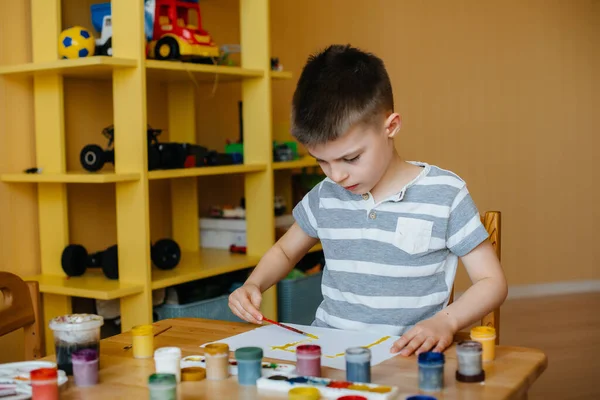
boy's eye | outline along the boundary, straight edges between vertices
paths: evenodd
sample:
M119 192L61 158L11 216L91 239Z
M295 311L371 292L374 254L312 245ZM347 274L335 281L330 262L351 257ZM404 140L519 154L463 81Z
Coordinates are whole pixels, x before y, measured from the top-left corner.
M353 162L357 161L360 157L360 155L357 155L356 157L349 159L344 159L344 161L349 162Z

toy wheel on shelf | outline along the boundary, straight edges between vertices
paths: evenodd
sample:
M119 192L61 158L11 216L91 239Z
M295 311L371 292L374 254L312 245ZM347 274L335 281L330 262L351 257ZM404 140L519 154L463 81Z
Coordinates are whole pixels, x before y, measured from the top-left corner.
M111 56L113 55L112 42L112 38L109 38L103 45L99 47L99 54L102 55L107 56Z
M155 51L155 57L157 60L180 59L180 53L179 46L177 42L174 38L170 37L164 37L159 40L156 44Z
M100 170L104 165L106 161L105 152L100 146L96 145L87 145L81 150L80 157L80 162L84 169L88 171L93 172Z
M160 239L151 248L151 257L152 261L159 269L168 270L175 268L181 259L181 251L179 245L174 240L168 239Z

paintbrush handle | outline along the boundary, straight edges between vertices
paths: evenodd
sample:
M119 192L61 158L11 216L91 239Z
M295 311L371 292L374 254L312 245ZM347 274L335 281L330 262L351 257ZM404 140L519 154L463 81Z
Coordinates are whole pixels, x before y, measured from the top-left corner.
M263 320L289 330L300 334L305 335L305 333L297 329L290 326L285 325L275 321L269 319L265 317L263 317Z

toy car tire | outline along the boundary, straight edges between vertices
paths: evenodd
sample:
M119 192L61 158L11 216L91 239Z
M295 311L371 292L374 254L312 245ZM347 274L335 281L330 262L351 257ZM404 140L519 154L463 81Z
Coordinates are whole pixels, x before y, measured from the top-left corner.
M93 172L100 170L104 166L105 162L105 152L100 146L96 145L87 145L81 150L80 157L80 162L84 169L88 171Z
M158 40L154 52L155 59L159 60L180 59L180 53L179 46L176 40L171 37L165 37ZM161 54L161 48L166 49L168 46L168 54Z

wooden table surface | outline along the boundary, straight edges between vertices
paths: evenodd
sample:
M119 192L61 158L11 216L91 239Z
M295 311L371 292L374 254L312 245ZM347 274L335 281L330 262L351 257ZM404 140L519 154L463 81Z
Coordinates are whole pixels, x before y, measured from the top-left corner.
M445 385L442 392L428 393L438 399L502 399L525 398L528 390L547 367L547 357L539 350L528 348L496 346L496 360L491 363L484 364L486 379L484 383L460 383L454 378L457 365L455 344L445 351L446 362L444 372ZM94 387L77 388L70 377L61 394L61 399L147 399L150 395L146 385L149 374L154 373L154 359L133 359L132 350L123 350L131 341L130 331L102 340L100 347L100 383ZM155 332L167 326L172 327L154 338L154 347L177 346L182 349L183 356L204 354L199 346L205 343L220 340L253 329L256 325L190 318L163 320L155 323ZM178 387L178 399L241 399L245 400L262 399L286 399L287 395L266 393L253 387L245 387L237 385L237 377L233 376L223 381L181 382ZM372 383L395 386L400 389L399 400L418 392L418 367L415 355L408 358L396 356L372 368ZM323 367L323 376L345 381L345 371ZM44 358L54 361L54 355Z

